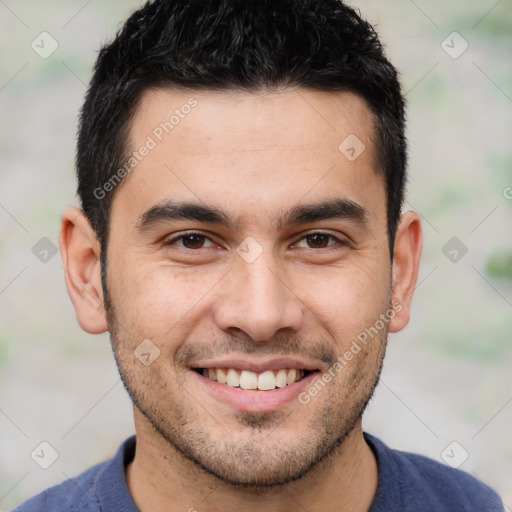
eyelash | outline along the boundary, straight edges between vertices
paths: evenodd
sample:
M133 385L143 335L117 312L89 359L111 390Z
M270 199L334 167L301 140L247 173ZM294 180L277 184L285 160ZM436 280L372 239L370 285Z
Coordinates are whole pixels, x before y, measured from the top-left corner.
M305 234L299 239L297 243L301 241L309 236L316 235L323 235L333 239L335 243L324 248L308 248L308 249L316 251L320 249L332 249L336 245L346 246L348 244L335 236L329 233L321 231L314 231ZM178 241L190 236L194 236L194 235L203 237L213 243L216 243L207 235L199 231L190 231L182 234L164 242L163 245L168 246L174 245ZM180 246L189 251L197 251L204 248L196 249L190 249L186 247Z

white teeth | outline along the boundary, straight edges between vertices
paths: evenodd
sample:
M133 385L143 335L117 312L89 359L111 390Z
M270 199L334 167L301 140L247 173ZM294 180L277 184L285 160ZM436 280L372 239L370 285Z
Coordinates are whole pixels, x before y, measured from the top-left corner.
M258 389L258 377L256 373L246 370L242 370L240 376L240 388L245 389Z
M221 369L217 369L216 372L216 379L219 383L224 384L226 384L226 373Z
M258 390L270 390L275 389L276 385L276 379L273 371L266 371L258 375Z
M276 386L280 388L285 387L287 384L287 373L285 369L280 369L277 373L275 381L276 381Z
M304 375L304 371L295 369L279 369L278 371L270 370L259 373L260 374L247 370L239 370L232 368L226 369L212 368L203 369L202 374L207 377L222 384L226 384L231 387L240 387L241 389L252 390L258 389L264 391L280 388L290 385L301 379Z
M228 369L227 377L226 382L227 385L233 387L238 387L240 384L240 377L238 373L235 369Z

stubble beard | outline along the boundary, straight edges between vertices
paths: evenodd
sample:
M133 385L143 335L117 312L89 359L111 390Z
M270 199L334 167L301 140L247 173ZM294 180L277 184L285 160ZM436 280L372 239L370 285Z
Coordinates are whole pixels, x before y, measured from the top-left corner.
M379 381L387 342L387 329L374 342L380 344L379 354L370 369L360 364L337 394L331 391L323 403L316 400L310 401L318 409L309 422L306 434L284 445L282 437L274 435L288 417L281 412L259 414L251 413L240 413L236 416L240 425L250 432L240 442L228 432L215 439L202 423L200 414L195 414L191 396L186 390L179 392L180 385L175 381L175 390L162 386L162 382L169 381L169 371L154 363L149 367L139 366L142 376L132 371L136 363L129 339L121 339L119 335L120 330L112 302L105 293L105 304L113 352L120 376L133 404L147 420L156 434L167 443L171 451L178 454L199 469L230 485L258 491L283 486L300 479L322 464L340 450L349 435L358 425ZM330 392L323 389L319 397ZM196 409L204 414L203 410L199 404ZM175 399L181 394L184 400Z

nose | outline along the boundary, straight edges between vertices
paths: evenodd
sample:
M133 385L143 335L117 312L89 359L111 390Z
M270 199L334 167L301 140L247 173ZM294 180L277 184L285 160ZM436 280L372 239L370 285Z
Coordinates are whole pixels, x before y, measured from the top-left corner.
M271 259L263 254L255 261L248 263L242 259L238 260L222 282L223 288L217 298L214 308L214 319L219 328L225 330L235 329L242 330L255 341L262 342L269 339L279 331L285 329L299 330L303 324L304 306L300 299L277 273L271 266Z

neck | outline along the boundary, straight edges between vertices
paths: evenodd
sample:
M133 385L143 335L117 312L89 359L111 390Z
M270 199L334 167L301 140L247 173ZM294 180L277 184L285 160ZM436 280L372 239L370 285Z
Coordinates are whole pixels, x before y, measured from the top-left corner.
M155 512L194 511L207 512L243 510L249 512L264 509L270 512L283 512L296 509L331 511L368 511L378 486L377 465L373 453L364 440L360 421L336 450L301 479L276 488L250 489L226 484L185 458L156 433L137 410L135 418L137 437L136 454L134 460L126 469L126 480L133 499L141 512Z

